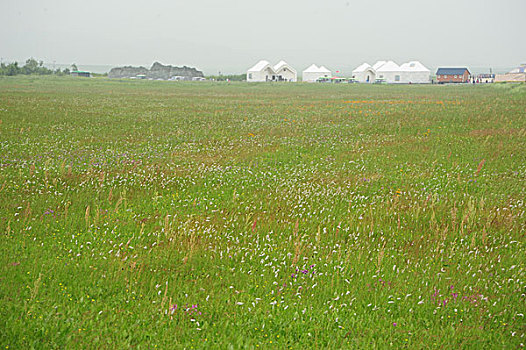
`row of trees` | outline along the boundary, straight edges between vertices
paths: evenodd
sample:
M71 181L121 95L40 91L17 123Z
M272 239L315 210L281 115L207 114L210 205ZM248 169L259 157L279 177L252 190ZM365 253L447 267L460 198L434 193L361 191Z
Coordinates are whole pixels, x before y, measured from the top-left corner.
M13 62L8 64L0 63L0 76L12 76L21 74L28 75L49 75L53 74L60 75L69 75L72 70L77 70L77 67L74 63L71 67L71 71L68 67L62 70L59 69L53 70L43 66L44 62L42 61L38 61L33 58L26 59L25 66L19 66L18 62Z

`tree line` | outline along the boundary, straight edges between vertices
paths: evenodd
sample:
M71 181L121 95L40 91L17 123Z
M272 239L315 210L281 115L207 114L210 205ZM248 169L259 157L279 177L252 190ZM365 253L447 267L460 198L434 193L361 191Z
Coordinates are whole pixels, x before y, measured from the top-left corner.
M43 66L44 62L42 61L38 61L34 58L30 58L26 60L25 64L21 67L17 62L7 63L9 64L1 63L0 66L0 76L8 76L21 75L49 75L53 74L58 75L69 75L73 71L78 70L76 65L74 64L69 68L64 68L62 71L59 67L55 70L53 70Z

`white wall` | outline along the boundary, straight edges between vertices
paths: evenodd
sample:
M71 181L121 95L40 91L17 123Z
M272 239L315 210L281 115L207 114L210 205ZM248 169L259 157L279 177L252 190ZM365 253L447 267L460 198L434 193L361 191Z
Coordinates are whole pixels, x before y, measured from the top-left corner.
M305 82L316 82L318 78L326 77L330 77L332 76L328 73L318 72L304 72L302 76L302 81Z
M289 69L288 67L283 67L277 72L275 73L276 77L281 75L283 79L284 79L287 81L296 82L297 80L297 74Z
M364 72L353 73L354 78L359 82L364 83L368 83L366 82L373 83L374 83L377 76L372 70L368 70ZM367 77L369 76L369 81L367 81Z
M272 81L274 76L277 81L280 74L284 80L288 81L297 82L297 74L291 70L287 67L284 67L277 72L274 72L270 66L261 71L247 71L247 82L259 82Z
M252 82L264 82L272 79L272 75L274 75L274 74L270 69L269 67L268 67L261 71L248 71L247 74L247 81Z
M402 78L402 72L381 72L381 71L376 73L376 79L384 79L385 82L388 83L392 84L397 83L403 83Z
M422 84L426 83L430 83L430 72L414 72L408 71L410 72L402 72L402 77L403 83Z

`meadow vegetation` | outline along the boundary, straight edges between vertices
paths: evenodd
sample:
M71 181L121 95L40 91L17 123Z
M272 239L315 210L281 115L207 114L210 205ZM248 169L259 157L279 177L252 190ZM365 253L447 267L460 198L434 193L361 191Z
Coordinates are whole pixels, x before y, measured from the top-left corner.
M301 84L194 83L20 76L0 78L0 344L4 348L250 348L518 348L525 344L525 309L526 87L522 85L452 86L416 86Z

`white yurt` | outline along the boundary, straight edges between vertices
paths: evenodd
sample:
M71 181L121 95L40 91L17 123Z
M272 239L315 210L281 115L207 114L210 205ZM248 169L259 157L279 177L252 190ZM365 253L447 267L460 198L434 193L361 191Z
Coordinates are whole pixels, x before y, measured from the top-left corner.
M411 61L398 66L394 61L378 61L372 66L366 63L364 63L358 67L353 72L353 78L360 82L368 82L373 83L377 81L380 81L392 84L397 84L401 83L410 84L421 84L430 82L430 70L426 68L423 64L418 61Z
M302 81L307 82L315 82L320 78L326 77L328 78L332 77L332 75L331 71L324 67L319 67L314 64L310 66L302 72Z
M262 60L247 70L247 82L263 82L267 81L272 80L272 76L275 75L273 68L268 61Z
M382 66L388 62L386 61L378 61L372 66L374 70L376 70L380 68Z
M430 74L431 74L430 70L423 65L423 64L418 61L411 61L401 65L400 67L402 79L401 79L403 83L414 84L424 84L430 82Z
M376 78L376 74L374 69L373 68L373 67L366 63L364 63L355 69L354 69L352 73L352 78L359 82L363 83L374 82Z
M281 81L296 82L297 80L297 74L296 70L289 65L289 64L282 60L273 67L275 73L275 77L273 80L277 81Z
M326 66L321 66L319 69L321 74L322 72L323 76L324 77L330 77L328 78L332 77L332 71L325 67Z
M382 80L387 83L401 83L402 72L399 65L392 61L388 61L383 64L378 66L376 70L376 79ZM377 66L378 62L373 67Z

